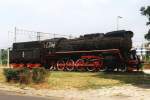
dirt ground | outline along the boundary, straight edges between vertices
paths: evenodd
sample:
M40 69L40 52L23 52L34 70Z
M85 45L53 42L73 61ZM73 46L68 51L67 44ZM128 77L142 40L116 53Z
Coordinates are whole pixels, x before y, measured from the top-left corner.
M0 90L4 90L14 92L18 94L16 95L24 95L33 96L50 97L55 97L62 98L62 100L150 100L150 86L146 86L142 85L138 86L130 85L117 86L98 89L91 89L80 91L75 89L65 90L51 90L45 89L39 90L31 88L25 87L26 88L21 88L12 86L8 86L3 84L0 84Z

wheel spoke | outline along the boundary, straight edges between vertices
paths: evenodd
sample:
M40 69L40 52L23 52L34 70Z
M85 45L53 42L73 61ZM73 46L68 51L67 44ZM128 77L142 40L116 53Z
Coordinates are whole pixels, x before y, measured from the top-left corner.
M69 59L68 61L67 59L66 66L67 71L73 71L74 69L74 65L75 67L74 61L71 59Z
M59 60L58 62L57 60L57 70L62 71L64 70L65 66L65 62L63 60Z
M75 64L77 70L80 71L84 71L85 69L84 65L85 63L83 59L78 59Z

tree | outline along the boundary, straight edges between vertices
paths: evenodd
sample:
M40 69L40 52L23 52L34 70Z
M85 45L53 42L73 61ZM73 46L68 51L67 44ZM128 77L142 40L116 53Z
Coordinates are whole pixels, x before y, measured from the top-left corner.
M146 6L148 7L141 7L140 11L142 12L140 13L148 18L148 23L147 21L146 25L150 25L150 6ZM150 28L147 34L145 34L145 39L150 40Z
M2 64L6 65L7 63L7 49L0 49L1 56L0 54L1 58L2 59L0 59L2 63Z

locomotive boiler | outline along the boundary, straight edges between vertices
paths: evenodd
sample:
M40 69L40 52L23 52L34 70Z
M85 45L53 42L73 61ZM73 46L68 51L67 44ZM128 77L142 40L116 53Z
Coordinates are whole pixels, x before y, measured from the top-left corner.
M75 71L73 70L82 71L97 71L101 70L110 71L118 70L125 71L129 68L139 68L139 60L137 56L135 51L131 51L132 46L132 42L133 32L131 31L119 30L121 31L116 31L105 33L99 33L89 34L83 35L78 38L71 39L63 38L54 38L41 41L35 41L25 42L13 43L13 46L11 51L10 52L10 64L14 67L27 67L31 68L36 67L41 67L41 66L51 70L58 70Z

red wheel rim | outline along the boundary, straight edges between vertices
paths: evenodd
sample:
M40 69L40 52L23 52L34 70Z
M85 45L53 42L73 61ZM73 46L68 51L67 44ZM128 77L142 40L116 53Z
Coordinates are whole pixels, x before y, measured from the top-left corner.
M78 71L83 71L85 69L84 66L84 60L82 59L78 59L75 64L76 67Z
M61 61L57 61L57 70L61 71L64 70L65 66L65 63L62 59Z
M69 71L73 71L74 69L74 65L75 67L74 61L71 59L67 61L66 64L66 69Z

